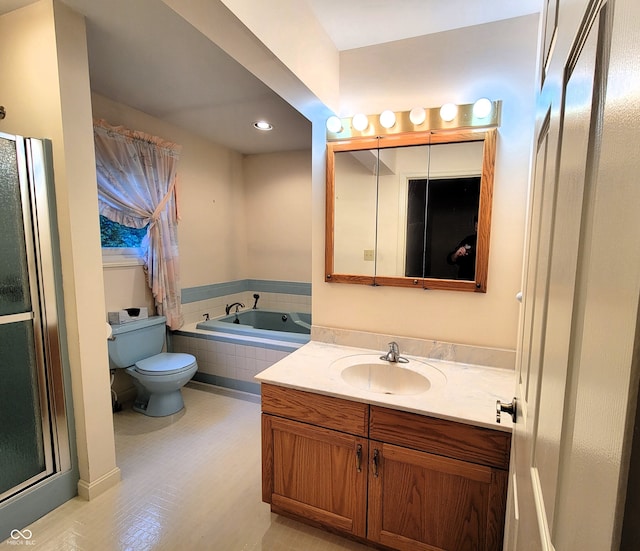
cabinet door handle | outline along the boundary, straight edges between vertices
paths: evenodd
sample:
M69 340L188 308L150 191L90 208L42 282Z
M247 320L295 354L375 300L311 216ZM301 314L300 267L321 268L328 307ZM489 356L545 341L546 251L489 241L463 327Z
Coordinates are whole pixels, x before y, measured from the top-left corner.
M357 472L361 472L362 470L362 445L358 443L356 451L356 466Z
M377 478L379 474L378 470L379 466L379 451L378 449L374 449L372 461L373 467L373 475Z

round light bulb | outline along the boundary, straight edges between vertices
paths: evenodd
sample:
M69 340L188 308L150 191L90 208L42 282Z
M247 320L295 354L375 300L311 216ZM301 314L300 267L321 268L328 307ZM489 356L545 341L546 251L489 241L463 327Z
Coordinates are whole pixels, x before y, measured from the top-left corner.
M388 129L394 127L396 120L396 116L394 112L390 110L385 110L380 114L379 121L381 126Z
M473 108L473 115L477 118L482 119L487 117L491 112L492 108L492 104L490 100L486 98L480 98L474 103Z
M425 121L426 117L426 112L424 108L420 107L414 107L410 112L409 117L411 122L415 125L420 125Z
M334 115L328 118L326 122L326 126L327 130L333 133L338 133L343 130L341 119Z
M458 109L456 105L452 103L447 103L441 106L440 115L443 121L450 122L456 117L457 113L457 109Z
M354 116L352 120L352 124L355 129L359 131L363 131L368 128L369 122L367 116L361 113L359 113Z

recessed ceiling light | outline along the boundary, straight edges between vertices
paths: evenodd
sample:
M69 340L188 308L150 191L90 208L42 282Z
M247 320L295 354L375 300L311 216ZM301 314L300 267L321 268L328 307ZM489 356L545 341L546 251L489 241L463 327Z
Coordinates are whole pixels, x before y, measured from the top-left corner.
M264 131L269 131L273 129L273 127L269 122L265 121L258 121L253 123L253 125L256 129Z

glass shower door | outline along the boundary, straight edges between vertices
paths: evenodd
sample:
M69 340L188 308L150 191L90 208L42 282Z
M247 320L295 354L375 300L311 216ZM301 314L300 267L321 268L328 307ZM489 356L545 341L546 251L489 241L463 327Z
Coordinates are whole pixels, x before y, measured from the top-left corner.
M47 311L51 310L55 326L55 305L46 305L49 265L46 248L47 241L41 239L42 229L38 224L38 194L42 197L42 190L37 188L44 172L38 152L41 145L18 137L0 134L0 502L29 487L60 469L61 463L57 454L56 425L52 420L55 409L54 399L58 377L55 370L59 363L51 354L57 352L57 343L51 343Z

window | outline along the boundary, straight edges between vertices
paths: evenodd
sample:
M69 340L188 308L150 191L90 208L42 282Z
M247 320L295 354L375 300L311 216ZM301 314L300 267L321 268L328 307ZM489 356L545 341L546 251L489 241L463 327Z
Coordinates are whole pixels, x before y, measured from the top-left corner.
M102 215L99 216L100 224L101 245L103 254L103 264L114 265L133 265L142 264L142 256L141 243L147 232L147 227L141 228L132 228L112 221Z
M129 227L110 220L102 215L100 215L100 222L101 244L102 248L139 248L143 239L146 234L146 227L138 229Z
M100 119L94 123L94 135L96 158L96 173L100 210L111 219L134 224L154 220L147 230L150 235L149 249L143 252L153 257L148 263L147 258L121 259L111 262L105 257L113 250L131 252L132 248L102 248L105 264L118 265L144 264L147 282L153 293L158 312L166 316L168 326L174 330L182 326L183 320L180 297L179 262L177 243L177 216L175 199L176 171L181 146L142 132L112 126Z

